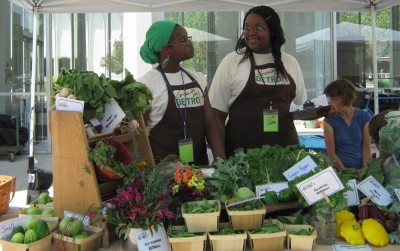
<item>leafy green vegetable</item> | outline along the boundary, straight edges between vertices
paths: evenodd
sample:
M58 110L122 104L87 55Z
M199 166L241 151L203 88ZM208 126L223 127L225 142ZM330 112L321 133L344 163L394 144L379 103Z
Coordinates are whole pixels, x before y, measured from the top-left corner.
M244 187L252 188L252 184L249 178L249 165L245 158L246 156L243 149L237 149L234 156L232 156L228 159L226 161L218 157L215 163L215 171L211 177L206 177L205 180L206 185L205 186L209 189L210 193L213 198L219 199L224 203L226 199L233 198L235 194L239 187Z

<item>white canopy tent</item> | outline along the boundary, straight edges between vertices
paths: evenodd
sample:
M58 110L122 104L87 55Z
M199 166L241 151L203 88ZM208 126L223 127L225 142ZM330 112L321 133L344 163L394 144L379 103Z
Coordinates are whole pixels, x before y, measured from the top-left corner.
M346 41L350 42L367 41L372 41L372 27L368 25L363 25L345 22L336 25L336 41ZM329 41L333 39L332 34L332 28L326 28L305 35L301 37L296 38L296 52L300 52L314 49L314 44L316 40L325 41ZM400 32L393 30L381 28L376 28L376 33L375 31L377 41L400 41Z
M374 76L377 76L376 38L375 31L375 11L400 4L400 0L251 0L247 1L241 0L8 0L11 2L33 12L35 20L34 21L33 48L36 48L36 23L38 13L100 13L123 12L171 12L194 11L245 11L255 6L262 5L267 5L278 11L291 12L308 12L323 11L327 12L366 11L370 11L372 18L372 41L374 50L373 69ZM30 156L33 156L33 138L35 115L35 95L31 95L30 145ZM36 79L36 60L33 60L32 69L31 94L35 93ZM375 94L375 114L379 110L378 103L378 89L377 78L374 78ZM36 50L34 49L32 54L32 58L36 59Z

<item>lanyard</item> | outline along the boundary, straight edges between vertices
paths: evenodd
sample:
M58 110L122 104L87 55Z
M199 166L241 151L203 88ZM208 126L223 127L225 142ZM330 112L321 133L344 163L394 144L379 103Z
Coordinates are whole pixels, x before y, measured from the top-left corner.
M165 74L160 66L157 67L161 73L168 89L174 97L175 98L175 102L178 107L179 112L183 123L184 133L184 139L186 139L186 124L187 112L186 93L186 87L184 81L182 68L181 71L181 76L184 93L184 110L182 114L182 109L180 104L177 103L178 99L174 93L173 92L172 87L169 82Z
M272 104L273 98L275 91L277 83L277 76L274 81L275 83L270 94L268 98L269 102L269 109L272 110ZM254 68L256 68L258 73L260 77L262 82L263 82L264 86L266 86L266 84L262 75L261 74L260 70L256 64L254 59L253 55L249 56L251 57L252 64L254 65Z

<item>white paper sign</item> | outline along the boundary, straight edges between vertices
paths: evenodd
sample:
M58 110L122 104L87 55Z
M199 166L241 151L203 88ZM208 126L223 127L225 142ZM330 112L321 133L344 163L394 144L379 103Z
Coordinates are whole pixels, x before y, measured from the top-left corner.
M260 197L263 194L268 191L273 191L277 193L284 189L288 188L288 182L280 182L278 183L274 183L261 185L257 185L255 188L256 192L256 197Z
M394 191L398 200L400 201L400 189L394 189Z
M125 116L125 114L122 110L118 104L114 99L115 98L111 98L109 103L105 105L105 111L104 116L101 120L100 122L103 128L102 133L112 132L121 122Z
M150 231L151 230L134 229L135 233L135 237L137 244L138 250L141 251L170 251L170 247L168 239L164 228L160 226L159 225L157 233L153 227L153 236Z
M323 199L322 191L328 196L329 196L344 189L343 185L336 173L332 167L329 167L316 174L297 184L296 186L309 205L311 205Z
M68 211L64 211L64 218L72 218L80 220L85 225L90 225L90 220L88 216L86 216L78 214L73 213Z
M306 156L306 157L284 172L283 174L288 181L294 180L295 178L303 175L309 173L309 172L314 170L315 167L317 167L317 165L312 159L310 156Z
M205 177L212 177L213 173L214 175L215 170L216 169L211 167L209 168L201 168L201 170Z
M83 113L84 109L84 101L71 99L59 97L56 97L55 103L57 112L58 111L72 111L79 112Z
M321 106L325 106L329 105L328 102L327 98L325 94L323 94L311 100L314 103L315 107Z
M351 179L353 180L348 180L350 181L346 184L349 186L354 190L352 191L347 191L344 195L348 202L347 207L355 206L360 204L360 200L359 200L357 184L355 179Z
M333 251L346 251L350 250L365 251L372 251L371 247L368 245L353 245L346 243L337 243L333 245L332 246Z
M374 196L371 200L375 203L380 206L387 206L392 202L392 198L390 194L373 176L369 176L358 184L358 188L364 195L368 197L370 196Z

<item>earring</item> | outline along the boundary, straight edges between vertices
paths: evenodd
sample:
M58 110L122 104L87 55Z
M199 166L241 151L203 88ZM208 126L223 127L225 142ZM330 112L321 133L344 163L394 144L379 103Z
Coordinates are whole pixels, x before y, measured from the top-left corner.
M161 68L164 69L167 65L169 61L169 55L161 64Z

